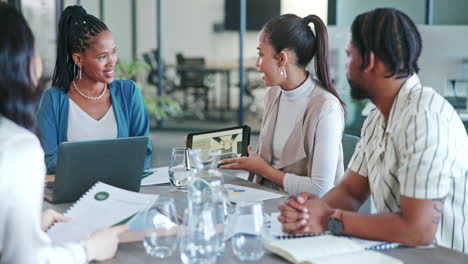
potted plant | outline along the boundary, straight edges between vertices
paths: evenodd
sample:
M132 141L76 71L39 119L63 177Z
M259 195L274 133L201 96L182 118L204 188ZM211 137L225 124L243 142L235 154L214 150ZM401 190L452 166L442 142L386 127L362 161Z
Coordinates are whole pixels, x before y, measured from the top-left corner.
M147 75L151 70L151 66L139 59L129 60L119 60L115 70L117 79L134 80L140 88L146 107L151 119L158 121L165 120L181 111L181 107L175 100L168 96L157 96L157 89L150 89L149 85L140 81L142 75Z

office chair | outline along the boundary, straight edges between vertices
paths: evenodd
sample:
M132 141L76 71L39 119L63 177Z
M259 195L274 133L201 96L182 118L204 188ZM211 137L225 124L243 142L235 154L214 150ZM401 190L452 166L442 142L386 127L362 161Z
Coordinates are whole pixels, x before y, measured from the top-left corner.
M347 134L343 134L342 138L343 156L344 167L346 171L346 169L358 143L360 139L359 137Z
M159 86L158 69L158 64L157 57L158 49L154 49L149 52L147 52L142 55L144 62L150 66L150 69L147 76L147 81L148 83L157 87ZM174 79L169 77L166 73L166 69L164 67L163 79L164 77L164 94L171 94L174 90ZM165 63L163 59L163 66L164 64Z
M184 110L188 110L189 96L193 97L193 103L200 101L199 99L203 99L203 107L204 111L208 111L209 107L209 87L206 83L206 78L208 74L206 67L205 59L201 57L185 57L181 54L179 52L176 56L177 66L177 74L179 78L179 83L178 88L184 91L183 106Z
M343 159L345 167L345 171L346 170L350 160L360 139L359 137L351 135L345 134L344 133L342 139L343 155ZM358 212L361 213L365 214L369 214L373 212L374 210L372 199L370 196L366 201L360 208Z

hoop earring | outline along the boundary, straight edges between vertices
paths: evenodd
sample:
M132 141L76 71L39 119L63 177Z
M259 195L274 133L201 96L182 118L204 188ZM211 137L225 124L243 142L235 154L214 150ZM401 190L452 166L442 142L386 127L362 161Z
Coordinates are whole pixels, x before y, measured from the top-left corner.
M286 80L287 78L287 73L284 66L283 67L283 68L281 72L281 75L285 77Z
M78 67L79 73L79 80L81 80L82 76L82 72L81 68Z

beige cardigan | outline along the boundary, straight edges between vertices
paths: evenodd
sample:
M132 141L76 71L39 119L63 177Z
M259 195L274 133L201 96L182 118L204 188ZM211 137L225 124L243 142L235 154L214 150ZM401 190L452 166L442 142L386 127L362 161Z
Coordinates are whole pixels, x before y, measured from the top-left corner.
M314 136L312 141L310 135L314 135L318 122L323 114L327 112L332 107L336 107L336 104L341 105L338 99L317 83L311 95L310 101L302 118L298 118L297 122L285 144L281 155L279 164L275 168L287 173L293 173L297 175L304 175L310 177L311 170L314 164L313 155L314 157L314 141L317 140ZM281 87L271 87L266 91L265 100L265 105L257 154L261 157L269 164L271 164L272 156L272 146L273 134L275 129L281 91ZM343 155L342 147L340 143L338 162L336 166L335 183L341 178L344 172ZM276 184L265 178L255 175L254 181L261 184L277 189L280 189ZM344 117L343 119L343 127L344 125Z

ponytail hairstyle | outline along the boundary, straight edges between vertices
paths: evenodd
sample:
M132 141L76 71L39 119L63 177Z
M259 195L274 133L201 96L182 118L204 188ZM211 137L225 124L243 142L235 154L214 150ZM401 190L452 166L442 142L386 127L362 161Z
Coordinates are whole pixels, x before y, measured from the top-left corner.
M34 77L40 78L34 74L35 43L33 34L24 17L13 7L5 3L0 3L0 44L0 115L27 129L36 134L35 119L37 108L42 90L40 85L35 82ZM38 83L42 83L39 79Z
M339 100L344 110L346 105L339 96L331 80L329 61L328 34L326 27L322 20L317 15L310 15L304 18L301 18L293 14L286 14L274 18L268 21L262 29L268 41L278 53L286 49L290 49L296 54L297 60L297 65L305 68L316 55L315 67L318 80L322 86ZM314 26L315 30L315 34L309 26L311 22Z
M59 33L57 47L57 57L52 81L52 85L58 87L65 92L68 92L70 84L78 75L79 71L78 67L74 62L72 56L73 53L83 53L92 44L91 39L104 31L108 30L107 26L97 18L87 13L83 7L74 5L75 6L69 6L62 12L59 23Z

